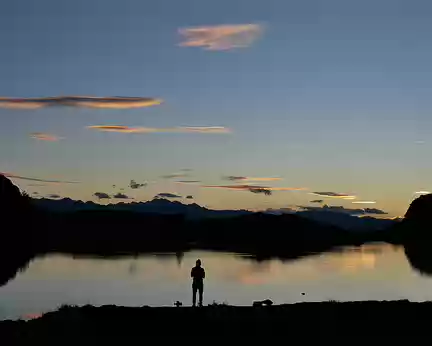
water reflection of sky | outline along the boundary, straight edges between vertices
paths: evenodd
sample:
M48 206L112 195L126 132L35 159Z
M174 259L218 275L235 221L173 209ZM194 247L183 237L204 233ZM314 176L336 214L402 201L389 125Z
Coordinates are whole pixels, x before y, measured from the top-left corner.
M53 309L64 303L81 305L89 303L94 305L115 304L132 306L151 305L170 305L177 300L189 305L190 297L190 270L197 258L201 258L207 274L205 285L205 300L209 303L214 300L239 305L250 305L253 300L270 298L276 303L328 300L399 299L423 300L432 299L432 280L419 275L412 270L405 257L402 249L388 245L371 245L359 248L350 248L343 251L312 256L291 261L274 260L258 262L243 256L226 253L196 252L185 253L180 263L175 256L159 255L110 259L73 257L62 255L52 255L36 259L30 265L28 269L0 289L0 318L15 317L26 314L34 314Z

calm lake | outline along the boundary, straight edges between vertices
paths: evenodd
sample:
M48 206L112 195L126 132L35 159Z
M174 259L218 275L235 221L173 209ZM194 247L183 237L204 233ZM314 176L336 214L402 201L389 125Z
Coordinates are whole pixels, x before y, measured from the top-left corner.
M253 300L272 299L276 304L306 301L339 300L378 300L409 299L413 301L432 300L432 277L423 276L411 268L402 248L386 245L376 244L366 246L342 249L343 251L314 255L291 261L274 260L258 262L244 255L215 252L189 252L180 257L170 254L157 254L134 257L108 258L75 257L67 255L50 255L34 259L25 270L17 274L15 278L0 288L0 319L14 318L36 315L56 308L63 304L73 304L78 305L91 304L95 305L112 304L130 306L171 306L176 299L189 306L191 299L190 270L197 258L201 259L207 275L204 294L205 304L215 301L238 305L251 305Z

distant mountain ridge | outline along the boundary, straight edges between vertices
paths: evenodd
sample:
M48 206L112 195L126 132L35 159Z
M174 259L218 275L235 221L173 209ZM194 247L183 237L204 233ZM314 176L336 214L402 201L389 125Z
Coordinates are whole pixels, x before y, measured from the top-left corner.
M210 217L228 217L252 214L252 212L245 210L211 210L194 203L190 204L186 204L176 201L171 201L167 199L159 198L144 202L132 202L126 203L122 202L114 204L103 205L89 201L88 202L78 201L67 198L56 200L42 198L33 200L33 204L37 207L47 211L58 212L97 211L95 210L116 211L126 211L139 213L156 214L169 215L180 214L185 215L187 219L200 219Z
M47 211L65 213L81 211L95 211L99 210L110 211L126 211L139 213L169 215L184 215L186 219L193 220L211 218L230 217L253 214L254 212L246 210L212 210L194 203L190 204L184 204L178 201L171 201L167 199L159 198L144 202L130 202L126 203L122 202L114 204L103 205L89 201L88 202L78 201L67 198L57 200L41 198L32 200L35 206ZM344 229L351 230L363 231L384 229L391 226L398 221L390 219L379 219L368 216L364 216L360 217L351 215L331 209L326 210L327 209L292 211L289 212L320 223L339 227ZM266 213L273 213L269 209Z

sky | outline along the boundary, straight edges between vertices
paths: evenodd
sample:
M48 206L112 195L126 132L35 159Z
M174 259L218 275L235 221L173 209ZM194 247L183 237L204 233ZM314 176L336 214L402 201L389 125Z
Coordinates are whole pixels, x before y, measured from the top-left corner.
M403 215L415 191L431 191L432 75L432 3L427 0L266 0L170 1L116 0L28 1L3 3L0 15L0 98L0 145L0 171L16 176L76 183L39 182L12 178L22 189L36 196L56 195L84 200L97 200L94 192L103 192L111 196L120 192L137 201L149 200L159 193L168 193L183 197L176 200L198 203L214 209L232 208L256 210L308 205L319 196L325 204L357 208L352 202L369 201L392 216ZM153 104L115 108L115 101L103 99L103 104L87 100L36 101L39 107L18 108L7 102L11 98L65 97L71 95L105 97L141 97ZM247 185L273 188L271 195L226 187L230 185ZM229 176L256 178L280 178L275 180L223 179ZM112 125L125 126L124 130L106 131ZM132 190L130 180L146 185ZM179 184L178 180L192 180L197 182ZM173 173L184 177L162 178ZM356 200L339 197L355 195ZM304 188L292 192L286 188ZM310 192L327 192L317 196ZM104 203L118 200L99 200Z

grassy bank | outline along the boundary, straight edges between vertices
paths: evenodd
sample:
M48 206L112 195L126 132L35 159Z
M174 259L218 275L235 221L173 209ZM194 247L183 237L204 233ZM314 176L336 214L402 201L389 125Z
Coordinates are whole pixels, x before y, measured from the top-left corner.
M297 343L320 339L329 342L340 340L366 340L373 342L378 336L383 337L386 342L399 341L401 337L408 337L412 341L428 335L432 319L432 303L413 303L406 301L397 301L383 302L370 301L341 303L333 302L309 303L261 307L209 306L201 308L181 307L160 307L156 308L144 307L128 307L106 306L63 307L56 311L48 313L37 319L27 321L0 321L0 344L9 345L85 344L100 345L113 342L123 345L128 343L141 344L158 341L171 340L176 342L211 343L217 339L228 341L239 340L254 340L258 337L268 339L284 337L284 342Z

